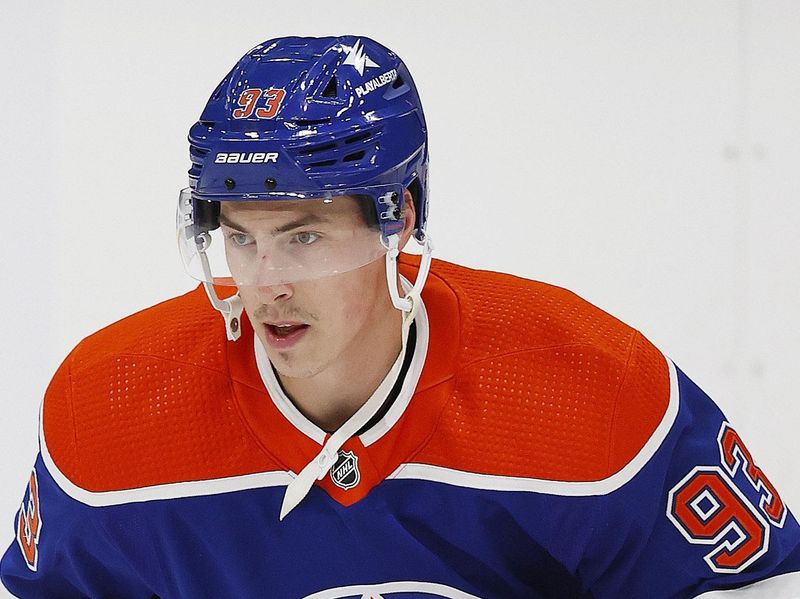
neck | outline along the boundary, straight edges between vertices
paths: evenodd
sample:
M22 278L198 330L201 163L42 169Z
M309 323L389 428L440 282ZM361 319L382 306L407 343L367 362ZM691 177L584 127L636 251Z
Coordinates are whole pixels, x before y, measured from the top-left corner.
M291 378L277 374L286 393L301 413L312 422L326 432L333 432L353 416L369 399L385 378L402 350L402 312L391 307L378 324L354 338L354 342L343 351L341 356L321 372L311 377L303 378ZM363 338L368 334L372 343L363 343Z

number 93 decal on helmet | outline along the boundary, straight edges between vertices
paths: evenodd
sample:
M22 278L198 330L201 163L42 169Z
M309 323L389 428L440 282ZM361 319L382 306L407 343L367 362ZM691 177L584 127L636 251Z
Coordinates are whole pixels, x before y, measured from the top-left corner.
M307 281L350 271L385 258L389 292L396 308L413 314L430 265L432 247L426 232L428 183L427 129L421 103L409 71L395 53L365 37L347 36L335 38L283 38L264 42L248 52L215 89L198 121L190 128L190 186L179 193L177 227L181 258L189 275L204 283L213 305L225 315L229 339L238 337L230 322L242 312L238 299L219 300L213 285L266 286ZM415 286L403 298L391 281L396 280L400 235L406 226L406 202L414 203L413 237L422 247L422 258Z

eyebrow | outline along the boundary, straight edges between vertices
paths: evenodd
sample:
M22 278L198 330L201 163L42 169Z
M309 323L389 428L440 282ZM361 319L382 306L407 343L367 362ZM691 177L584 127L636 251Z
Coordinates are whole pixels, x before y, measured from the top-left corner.
M329 219L321 217L317 215L309 213L295 220L288 223L272 229L271 233L274 235L280 233L286 232L295 229L311 224L330 223Z
M306 226L310 224L329 223L330 220L312 213L308 213L290 222L274 228L271 231L272 236ZM242 226L228 218L224 214L219 214L219 220L222 224L240 231L247 232L247 228Z

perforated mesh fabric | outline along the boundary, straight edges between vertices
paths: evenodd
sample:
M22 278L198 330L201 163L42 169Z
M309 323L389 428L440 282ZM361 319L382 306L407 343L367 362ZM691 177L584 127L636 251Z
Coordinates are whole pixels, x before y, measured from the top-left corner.
M45 403L44 433L48 448L60 470L77 485L91 491L105 491L261 471L269 464L248 435L240 419L227 374L224 325L200 289L130 317L84 340L63 364L48 391Z
M647 440L664 415L669 394L669 375L664 356L656 347L640 334L638 333L628 366L628 371L616 404L609 456L609 471L614 472L627 462L641 447Z
M475 270L439 261L441 266L437 271L454 286L461 302L465 341L462 356L464 364L493 355L498 352L506 353L522 349L540 348L574 342L600 344L604 351L613 353L616 357L625 356L630 345L633 329L568 290L555 286L502 273Z
M570 481L603 479L623 467L639 450L660 421L670 397L666 362L657 350L630 327L565 289L504 274L474 270L438 261L432 271L446 279L458 295L462 318L461 345L455 391L443 410L437 433L414 461L474 472Z

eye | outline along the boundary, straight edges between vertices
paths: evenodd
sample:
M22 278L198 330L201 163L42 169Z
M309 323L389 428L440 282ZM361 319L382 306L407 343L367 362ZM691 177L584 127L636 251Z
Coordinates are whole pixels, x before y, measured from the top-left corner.
M226 236L231 240L234 245L241 246L246 246L255 242L251 235L245 233L235 232L231 232Z
M316 241L320 238L319 234L314 232L304 231L306 232L301 232L295 235L295 240L299 243L303 245L310 245Z

